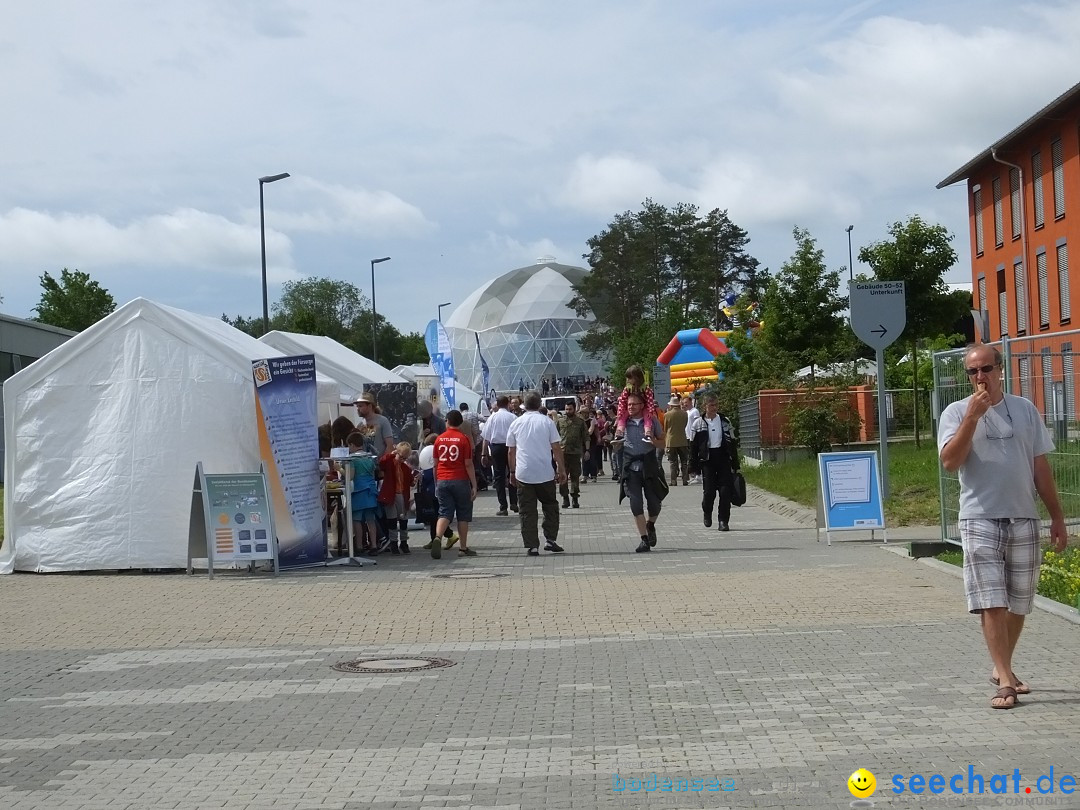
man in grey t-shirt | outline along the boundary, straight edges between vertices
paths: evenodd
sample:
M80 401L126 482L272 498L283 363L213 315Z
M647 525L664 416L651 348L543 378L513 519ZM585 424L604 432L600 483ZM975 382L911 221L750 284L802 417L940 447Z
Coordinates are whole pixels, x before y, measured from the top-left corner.
M1056 551L1065 549L1066 530L1053 476L1046 454L1054 449L1041 417L1030 400L1003 393L1001 386L1002 357L994 347L980 344L969 347L964 356L965 370L976 390L972 396L948 406L940 417L938 437L939 456L946 471L958 471L961 487L959 521L964 554L964 577L968 611L981 614L982 631L994 666L990 681L999 688L990 705L996 709L1010 709L1018 704L1018 695L1031 692L1012 670L1012 658L1027 614L1032 610L1041 559L1039 517L1035 501L1036 492L1051 516L1050 541Z
M364 392L353 402L362 421L361 428L366 425L368 438L373 446L373 451L376 456L381 456L388 452L393 452L394 448L393 430L390 422L381 412L374 394L370 392Z

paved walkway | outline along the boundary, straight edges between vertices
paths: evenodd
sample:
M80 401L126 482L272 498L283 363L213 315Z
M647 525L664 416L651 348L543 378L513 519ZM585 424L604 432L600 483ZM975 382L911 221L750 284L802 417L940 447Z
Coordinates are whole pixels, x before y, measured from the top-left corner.
M750 504L735 511L730 534L701 527L698 489L676 488L666 502L655 552L638 555L628 509L616 507L614 483L586 485L581 509L563 512L563 555L524 556L514 518L497 518L492 494L481 495L472 541L477 558L383 557L377 567L321 569L279 576L89 575L17 575L0 580L0 808L337 808L538 808L850 807L846 777L861 766L877 775L876 807L1080 807L1080 794L1037 794L1036 777L1080 773L1080 626L1038 610L1028 621L1016 667L1036 691L1014 711L991 711L988 663L975 619L965 613L959 579L861 540L817 544L801 510L755 494ZM969 765L989 783L993 773L1009 774L1008 795L892 794L893 776L962 774L966 791ZM346 674L330 666L360 657L434 656L454 666L411 672ZM1013 792L1013 768L1021 770L1020 794Z

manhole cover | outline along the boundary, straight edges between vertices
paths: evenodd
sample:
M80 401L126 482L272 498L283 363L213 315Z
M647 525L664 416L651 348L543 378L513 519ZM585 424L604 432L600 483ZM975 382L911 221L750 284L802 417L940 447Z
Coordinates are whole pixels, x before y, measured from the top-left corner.
M476 572L469 572L447 573L433 574L431 578L459 579L483 579L505 577L510 575L506 573L486 572L478 571Z
M420 658L413 658L384 658L362 659L337 663L331 668L340 672L359 674L408 672L452 666L454 662L446 659L426 657Z

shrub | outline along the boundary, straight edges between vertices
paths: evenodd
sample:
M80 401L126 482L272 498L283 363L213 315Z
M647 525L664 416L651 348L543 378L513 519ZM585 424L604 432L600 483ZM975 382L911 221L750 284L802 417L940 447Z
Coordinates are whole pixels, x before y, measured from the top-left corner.
M828 452L835 443L848 443L857 437L862 424L861 416L852 406L847 391L822 392L818 391L791 401L784 409L787 437L791 444L806 446L810 456L815 457L822 452Z

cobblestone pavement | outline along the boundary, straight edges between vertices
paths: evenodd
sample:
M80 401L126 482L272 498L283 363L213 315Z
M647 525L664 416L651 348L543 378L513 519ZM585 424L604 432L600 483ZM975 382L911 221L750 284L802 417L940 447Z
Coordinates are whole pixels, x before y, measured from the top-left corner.
M655 552L639 555L628 509L617 507L611 481L584 486L581 509L562 513L565 554L526 558L514 518L499 518L490 492L479 499L471 544L478 557L380 556L378 567L318 569L279 576L227 573L214 578L143 574L15 575L0 580L0 808L335 808L543 808L850 807L846 778L861 766L877 775L876 807L1080 807L1080 795L1060 792L1062 775L1080 776L1080 626L1038 610L1028 619L1016 667L1035 692L1013 711L991 711L988 661L975 619L965 613L960 580L860 539L817 543L804 511L755 493L726 534L702 527L698 489L676 487L664 505ZM968 790L969 768L984 778L984 795L892 793L894 776L963 774L957 784ZM454 662L441 669L360 674L336 672L331 665L359 658L398 658L430 655ZM1055 793L1040 796L1036 779L1054 769ZM990 794L993 774L1008 774L1007 795Z

